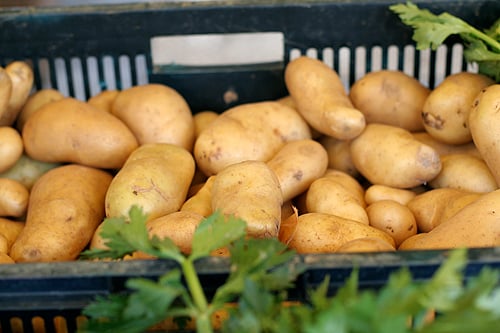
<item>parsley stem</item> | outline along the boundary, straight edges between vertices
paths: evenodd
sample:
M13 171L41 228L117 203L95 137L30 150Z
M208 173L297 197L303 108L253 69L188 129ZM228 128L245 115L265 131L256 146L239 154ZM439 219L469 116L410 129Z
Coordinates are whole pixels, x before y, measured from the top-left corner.
M500 42L491 37L479 30L473 27L470 27L472 35L479 39L481 39L489 45L495 52L500 53Z

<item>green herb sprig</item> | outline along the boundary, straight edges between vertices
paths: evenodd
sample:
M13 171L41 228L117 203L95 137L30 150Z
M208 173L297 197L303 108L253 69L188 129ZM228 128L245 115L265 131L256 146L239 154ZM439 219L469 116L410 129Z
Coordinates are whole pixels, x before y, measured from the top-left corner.
M154 325L166 319L182 320L193 319L196 324L196 331L202 333L215 332L210 317L218 310L225 310L229 314L219 331L223 333L289 332L294 333L362 333L446 333L492 332L500 326L500 302L499 271L488 267L483 267L478 275L466 281L463 273L467 263L466 249L457 249L449 252L449 257L428 281L414 281L408 268L403 267L392 274L386 284L378 290L359 289L358 270L354 267L352 273L343 286L334 295L330 295L328 275L315 290L307 290L308 298L297 302L289 301L287 292L305 268L292 261L296 254L276 239L248 239L245 235L246 223L239 219L215 213L203 221L195 231L192 254L186 256L168 239L149 238L145 226L146 217L138 207L132 207L128 218L110 218L104 221L102 236L107 239L108 250L92 250L84 252L83 258L119 258L138 250L179 263L179 268L168 271L156 281L142 278L129 279L126 284L130 292L99 298L84 309L83 313L88 319L80 332L145 332ZM227 281L217 289L212 299L207 300L194 265L196 260L209 256L211 252L224 247L229 248L231 268ZM431 321L425 318L434 311L438 314Z
M426 9L421 9L410 1L405 4L394 4L389 7L394 13L398 14L402 22L414 29L413 39L416 43L416 49L421 50L429 49L436 50L450 35L459 35L463 42L464 46L464 56L467 62L477 62L479 72L494 79L496 82L500 82L500 18L497 19L490 28L482 31L472 26L463 20L446 12L436 15Z

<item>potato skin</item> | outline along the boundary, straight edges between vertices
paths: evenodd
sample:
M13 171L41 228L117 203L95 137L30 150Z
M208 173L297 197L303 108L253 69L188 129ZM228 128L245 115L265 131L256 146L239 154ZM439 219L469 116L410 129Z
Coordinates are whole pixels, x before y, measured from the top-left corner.
M329 136L324 135L317 140L323 145L328 155L328 168L332 169L336 169L345 172L354 177L359 177L359 172L355 167L352 161L351 153L350 148L350 144L351 140L339 140Z
M195 129L192 114L189 106L182 96L174 89L165 85L152 83L133 87L123 90L116 96L112 105L112 114L122 120L132 131L140 144L149 143L167 143L177 145L191 152L195 136Z
M305 56L301 56L288 63L285 69L285 84L295 104L298 111L306 120L311 127L323 134L328 135L341 140L349 140L359 135L366 125L365 118L361 111L354 108L337 73L320 60L315 59Z
M195 169L195 162L190 152L177 145L165 143L151 143L142 145L131 154L123 166L114 177L106 194L105 207L107 217L122 216L126 217L133 204L141 207L150 220L179 210L186 199Z
M212 210L221 212L226 215L232 215L241 218L247 222L247 235L250 237L261 238L268 238L277 237L281 220L281 209L283 202L283 198L278 179L272 170L267 166L265 162L248 160L230 165L218 173L212 185Z
M195 138L198 138L201 132L219 116L219 113L213 111L205 110L207 111L202 111L197 113L193 115L193 119L195 128Z
M12 81L9 75L3 67L0 67L0 126L10 125L9 122L10 118L8 107L10 98L12 91Z
M460 72L446 77L437 87L432 90L423 107L422 116L425 129L431 136L444 143L457 145L466 143L472 140L470 129L468 124L469 120L469 114L474 100L480 91L495 82L491 79L481 74L465 72Z
M500 184L500 145L497 144L500 140L500 133L498 129L500 126L500 120L498 116L498 107L500 104L500 84L493 84L482 90L477 96L473 103L473 106L470 112L468 121L473 141L494 177L497 184Z
M424 131L425 132L416 132L412 133L415 139L426 145L430 146L436 150L440 156L451 154L468 154L479 158L483 158L473 141L458 145L454 145L445 143L438 140L432 137L429 133Z
M369 205L375 202L383 200L392 200L400 203L401 204L405 205L412 199L417 195L414 191L403 189L395 188L383 185L374 184L369 186L365 191L365 201L367 205Z
M412 188L423 184L434 178L441 171L441 163L439 154L432 148L416 140L409 131L401 128L389 125L372 123L367 125L363 133L351 142L351 155L356 169L373 184L379 184L397 188Z
M183 211L189 211L194 212L206 217L213 213L212 209L211 196L212 196L211 192L212 186L216 176L215 175L209 177L202 185L196 193L185 201L182 206L180 210Z
M276 101L263 101L265 102L248 103L236 106L225 111L217 118L201 133L195 143L193 153L200 170L208 176L214 175L231 164L248 160L267 161L271 159L284 144L290 141L304 139L310 139L311 135L309 127L303 118L293 109Z
M120 168L133 150L137 148L138 144L133 134L122 121L110 114L95 108L74 98L69 97L46 104L28 118L23 129L22 136L27 155L39 161L61 163L59 162L75 163L97 168L110 169Z
M8 170L15 165L22 155L24 150L23 140L21 136L18 131L11 127L7 126L0 126L0 173L4 172Z
M416 79L401 71L393 70L378 70L380 71L369 72L355 82L350 89L349 96L354 106L364 114L367 123L380 123L403 128L411 132L424 130L424 127L421 115L423 106L431 90L424 86Z
M15 241L20 233L23 229L26 223L22 221L16 221L9 219L0 217L0 235L5 239L7 249L9 250L5 253L9 252L12 245Z
M105 90L91 97L87 100L87 103L97 108L110 113L112 112L112 107L114 102L116 98L120 92L119 90Z
M103 170L75 164L69 164L51 170L40 177L31 191L25 226L11 247L10 256L17 262L42 262L75 260L92 238L95 230L104 217L104 201L105 195L112 178L111 174Z
M18 218L23 216L26 212L30 193L28 189L22 184L18 181L6 178L0 178L0 193L2 193L0 200L0 216L10 217L14 217Z
M390 252L396 250L394 246L385 240L381 238L377 237L365 237L354 239L345 243L337 249L336 253L349 253L372 252Z
M27 119L42 106L48 103L59 100L64 98L64 95L56 89L42 89L29 96L26 101L18 115L16 121L16 127L21 133Z
M297 140L286 143L267 164L274 172L278 178L283 195L283 201L288 201L307 190L313 181L321 177L327 169L328 163L327 151L317 141L310 139L304 140Z
M11 81L12 87L8 105L3 114L0 114L0 126L5 125L12 126L26 101L33 87L34 75L32 68L24 61L13 61L5 67L5 71L9 76Z
M381 238L393 246L395 245L394 240L389 235L382 231L372 227L366 224L329 214L321 213L308 213L299 215L296 229L293 237L289 243L289 247L295 250L299 253L330 253L335 252L346 243L358 238L371 237L377 237Z

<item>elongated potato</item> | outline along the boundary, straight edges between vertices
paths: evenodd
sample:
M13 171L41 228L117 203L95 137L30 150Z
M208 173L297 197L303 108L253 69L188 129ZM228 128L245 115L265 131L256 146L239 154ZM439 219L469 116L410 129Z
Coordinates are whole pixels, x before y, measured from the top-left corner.
M443 222L427 233L417 234L418 238L411 237L401 244L400 249L449 249L463 247L471 248L490 247L495 247L500 246L500 225L498 222L498 215L500 211L500 190L496 190L482 195L477 199L464 207L454 215Z
M0 236L2 236L5 243L4 245L7 249L5 253L9 253L12 245L15 241L25 226L25 222L21 221L16 221L9 219L0 217Z
M12 81L9 75L3 67L0 67L0 120L4 119L4 124L0 121L0 126L9 125L7 119L8 121L9 116L7 115L9 102L12 91Z
M327 169L328 161L327 153L321 144L311 139L293 141L286 143L267 164L274 172L278 178L283 195L283 200L288 201L307 190L311 183L322 176Z
M407 203L407 207L411 210L416 220L419 232L428 232L447 219L456 213L465 206L479 198L480 193L467 192L462 190L451 188L441 188L430 190L417 195Z
M432 148L416 140L408 130L389 125L372 123L367 125L362 134L351 142L351 155L356 169L373 184L378 184L398 188L412 188L423 184L433 179L441 170L441 163L439 154Z
M111 169L120 168L133 150L137 148L138 144L136 138L123 122L114 116L108 113L95 108L84 102L69 97L46 104L28 118L24 126L22 134L26 154L32 158L40 161L56 163L67 162L80 164L98 168Z
M14 61L6 66L5 70L11 79L12 87L8 105L6 111L0 115L0 126L5 125L12 126L26 101L33 87L34 76L32 68L24 61Z
M364 199L364 191L360 184L353 178L347 174L336 170L328 170L328 173L312 182L306 194L306 206L307 212L314 213L322 213L334 215L359 222L365 224L369 225L369 219L365 209L366 205ZM351 184L345 184L346 180ZM351 186L355 186L352 190Z
M124 122L132 131L140 144L149 143L168 143L177 145L191 152L195 136L195 131L193 117L189 106L182 96L175 90L168 86L161 84L150 84L135 86L121 91L115 99L112 106L112 113Z
M355 239L369 237L377 237L382 239L395 247L394 239L386 233L366 224L337 216L323 213L308 213L299 215L297 225L294 234L289 243L289 247L296 250L299 253L330 253L335 252L346 243Z
M88 244L98 226L104 218L104 201L105 195L112 178L111 174L103 170L75 164L68 164L51 170L40 177L31 190L29 203L25 226L11 247L10 256L17 262L41 262L74 260Z
M424 130L424 127L421 115L423 106L430 92L430 90L414 78L401 71L395 70L380 70L367 73L353 84L350 89L349 96L354 106L364 114L367 123L380 123L403 128L411 132L420 131Z
M105 202L106 216L110 217L117 216L128 216L129 209L134 205L141 207L150 220L179 210L186 198L195 170L195 162L190 152L178 145L163 143L151 143L142 145L133 152L113 179L106 194Z
M354 177L358 177L359 173L355 167L352 161L350 149L350 144L351 140L339 140L329 136L323 136L317 140L323 145L326 150L328 155L328 168L333 169L339 170L345 172Z
M500 146L498 143L500 140L500 131L497 130L500 126L500 120L498 116L498 107L500 104L500 84L494 84L482 90L477 96L470 111L468 122L473 141L489 168L495 179L497 184L500 184Z
M319 132L342 140L348 140L358 136L363 130L366 124L364 116L362 112L354 108L337 73L331 68L321 61L305 56L301 56L289 62L285 69L285 83L288 90L293 99L299 113L305 118L309 125Z
M495 83L492 79L478 73L460 72L446 77L437 87L432 90L423 107L422 116L425 129L431 136L442 142L456 145L468 143L472 140L470 129L468 124L469 120L469 114L474 100L480 91L484 88Z
M194 212L206 217L213 213L212 209L211 196L211 189L216 176L210 176L197 192L192 196L184 202L180 210L183 211L189 211Z
M15 165L22 155L24 150L23 140L19 132L13 128L8 126L0 126L0 173L4 172L8 170Z
M0 178L0 193L2 194L0 197L0 216L9 217L22 217L26 212L28 204L29 196L29 191L24 185L17 181L11 179L5 178Z
M490 170L483 159L467 154L451 154L441 156L442 168L439 174L428 183L433 188L441 188L445 187L461 189L466 191L484 193L492 191L498 188L498 186Z
M228 166L218 173L212 185L212 210L220 212L226 215L234 215L241 218L247 222L247 233L249 237L264 238L277 237L281 220L281 209L283 202L283 198L280 187L279 180L271 169L263 161L242 161Z
M248 160L267 161L271 159L284 144L290 141L311 138L309 126L296 110L274 101L259 102L243 104L226 110L217 118L201 133L195 143L193 152L198 166L202 172L209 176L216 174L228 165Z
M368 187L365 191L365 201L367 205L369 205L375 202L383 200L392 200L404 205L405 205L418 194L411 190L401 189L383 185L379 185L375 184Z
M27 119L42 106L48 103L59 100L64 98L64 95L59 91L55 89L41 89L28 97L25 104L24 104L19 113L16 120L16 127L21 133Z

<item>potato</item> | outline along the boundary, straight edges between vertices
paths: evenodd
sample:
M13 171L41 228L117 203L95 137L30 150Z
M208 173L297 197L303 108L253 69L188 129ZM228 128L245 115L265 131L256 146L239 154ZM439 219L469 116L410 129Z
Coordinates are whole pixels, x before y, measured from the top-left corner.
M380 123L403 128L411 132L420 131L424 130L424 127L421 115L423 106L430 92L430 90L414 78L401 71L395 70L381 70L368 73L353 83L350 90L349 96L354 106L364 114L367 123Z
M97 108L107 112L112 112L112 106L116 98L120 92L119 90L105 90L91 97L87 100L87 103Z
M468 154L479 158L483 158L475 145L473 141L458 145L444 143L434 138L428 133L424 131L425 132L418 132L412 133L415 139L426 145L430 146L436 150L440 156L451 154L460 153Z
M362 112L354 108L337 73L331 68L321 61L305 56L301 56L289 62L285 69L285 83L288 90L294 101L297 110L302 115L309 125L322 134L328 135L341 140L348 140L358 136L363 130L366 124L364 116Z
M382 231L363 223L329 214L321 213L308 213L299 215L296 229L293 237L289 243L289 247L300 253L331 253L336 251L348 242L358 238L373 237L377 237L382 239L395 247L394 239L386 233Z
M27 119L42 106L48 103L59 100L64 98L64 94L55 89L46 88L48 89L42 89L36 92L28 97L26 102L21 109L17 117L16 122L16 127L21 133Z
M193 152L198 166L202 172L209 176L216 174L229 165L247 160L267 161L271 159L284 144L292 140L310 139L311 135L309 127L302 117L293 109L275 101L263 101L265 102L247 103L233 107L225 111L202 132L195 143Z
M498 215L500 211L500 190L496 190L485 194L481 194L479 198L464 207L454 215L447 219L430 231L416 238L411 237L401 244L400 249L449 249L463 247L471 248L490 247L495 247L500 246L500 225L498 222Z
M212 209L211 198L211 189L216 176L210 176L207 180L196 193L184 202L180 210L183 211L189 211L194 212L206 217L213 213Z
M395 188L389 186L374 184L376 185L370 185L365 191L365 201L367 205L369 205L375 202L383 200L390 200L395 201L403 205L405 205L418 194L411 190Z
M151 143L142 145L131 154L123 166L114 177L106 194L105 203L106 217L119 216L128 216L129 209L134 205L140 206L150 220L179 210L186 199L195 169L195 162L190 152L177 145L165 143Z
M17 181L6 178L0 178L0 193L3 193L0 197L0 216L9 217L22 217L26 212L27 207L30 193L28 189L24 185Z
M290 200L307 190L313 181L321 177L327 169L328 163L327 153L321 144L311 139L290 141L286 143L267 164L278 178L282 192L284 201Z
M471 192L477 192L484 193L492 191L498 188L498 186L490 170L484 161L484 160L468 154L452 154L441 156L442 169L438 175L428 183L433 188L442 188L444 187L460 189Z
M369 220L365 209L366 205L364 199L364 194L363 189L359 183L353 178L347 174L336 170L328 170L330 172L312 182L306 194L306 206L307 212L314 213L322 213L334 215L359 222L365 224L369 224ZM356 183L356 185L345 184L345 180L351 183ZM350 188L355 185L354 189Z
M7 251L3 253L9 252L12 245L15 241L20 233L23 229L26 223L21 221L16 221L9 219L0 217L0 236L2 236L2 241L5 241L4 246L7 246Z
M151 143L167 143L177 145L191 151L195 137L195 130L193 118L189 105L179 93L171 87L161 84L154 84L152 83L143 85L131 87L121 91L115 99L112 106L112 113L126 124L134 134L140 144Z
M5 124L1 125L0 121L0 126L11 125L7 121L10 116L7 115L9 102L12 91L12 81L9 75L6 70L2 67L0 67L0 120L5 119Z
M416 234L418 230L416 220L411 210L406 206L398 202L391 200L380 200L369 205L366 209L368 216L370 225L389 234L394 239L396 247L397 247L406 239Z
M438 225L456 213L461 209L478 198L482 194L478 193L474 193L452 188L437 188L417 195L407 203L407 207L411 210L416 220L419 232L428 232L435 228Z
M432 90L423 107L422 116L425 129L431 136L444 143L458 145L470 142L472 138L468 123L469 114L474 100L480 91L484 88L495 83L492 79L478 73L460 72L446 77L437 87Z
M81 252L88 244L98 226L104 218L104 201L105 195L112 178L111 174L103 170L75 164L68 164L53 169L44 174L36 183L31 190L28 210L24 227L11 247L10 256L17 262L42 262L75 260Z
M230 165L225 168L218 173L212 185L212 211L219 211L225 215L233 215L247 221L247 233L248 237L263 238L277 237L281 220L281 208L283 203L283 199L278 178L265 162L248 160Z
M137 140L124 123L114 116L91 106L74 98L69 97L46 104L28 118L23 129L22 136L27 155L36 160L53 163L75 163L97 168L111 169L120 168L133 150L138 146Z
M52 163L35 160L23 153L17 161L11 168L0 174L0 178L6 178L18 181L22 184L29 190L30 190L38 178L43 174L51 169L61 165L60 163Z
M500 133L498 129L500 126L500 120L497 114L500 101L500 84L494 84L482 90L474 101L473 106L470 112L468 121L473 141L494 177L497 184L500 184L500 146L498 143L500 139Z
M15 262L8 254L2 253L0 251L0 264L14 264Z
M9 246L6 237L1 234L0 235L0 254L8 254L9 250Z
M352 161L350 149L350 144L351 140L339 140L329 136L323 136L317 140L323 145L326 150L328 155L328 167L331 169L336 169L345 172L354 177L358 177L359 173L355 167Z
M23 153L24 147L22 138L18 131L11 127L7 126L0 126L0 173L4 172L8 170L15 165L20 158Z
M13 61L5 67L5 71L9 75L12 85L12 87L8 105L3 114L0 114L0 127L5 125L9 126L13 125L18 115L26 101L32 89L34 80L34 74L32 69L26 62L20 61Z
M398 188L410 188L418 186L432 180L441 170L441 163L439 154L432 148L416 140L408 130L389 125L372 123L367 125L362 134L351 142L351 155L356 169L369 181L373 184L378 184Z
M384 239L377 237L364 237L354 239L345 243L337 249L336 253L349 253L372 252L378 252L395 251L395 247Z
M193 115L193 119L195 128L195 138L198 138L201 132L219 116L220 115L216 112L206 110L208 111L205 111L199 112Z

